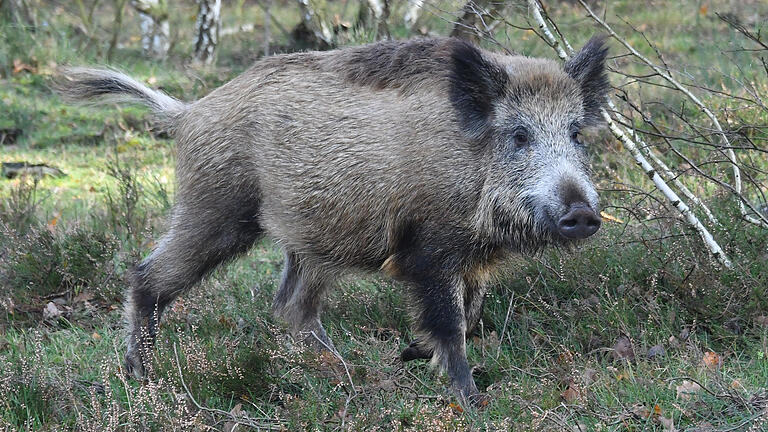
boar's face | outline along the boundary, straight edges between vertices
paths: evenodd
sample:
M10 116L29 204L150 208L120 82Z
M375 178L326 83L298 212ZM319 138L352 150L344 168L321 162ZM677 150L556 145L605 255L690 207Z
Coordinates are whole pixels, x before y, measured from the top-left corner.
M459 116L464 131L481 146L489 165L475 220L480 232L490 235L493 240L521 251L534 250L547 244L564 244L589 237L599 229L601 221L596 190L591 180L588 160L580 132L584 128L600 124L602 107L609 85L604 69L606 51L601 39L594 38L561 69L556 63L546 60L515 57L474 58L465 51L461 61L454 55L454 64L457 76L453 83L452 100L456 108L465 114ZM463 69L464 73L463 89L457 83Z

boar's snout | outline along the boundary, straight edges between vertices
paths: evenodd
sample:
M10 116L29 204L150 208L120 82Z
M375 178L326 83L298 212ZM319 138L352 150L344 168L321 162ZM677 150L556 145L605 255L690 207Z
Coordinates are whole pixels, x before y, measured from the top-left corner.
M563 236L570 239L584 239L596 233L600 227L601 223L601 219L592 208L586 204L578 202L571 205L568 212L560 218L557 224L557 231Z

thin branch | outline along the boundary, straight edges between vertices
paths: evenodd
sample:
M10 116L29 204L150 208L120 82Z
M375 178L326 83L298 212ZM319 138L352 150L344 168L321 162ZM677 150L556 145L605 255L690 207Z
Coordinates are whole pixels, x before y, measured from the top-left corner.
M280 431L284 430L285 426L283 421L268 418L262 419L253 418L246 415L235 415L226 411L214 408L210 408L199 404L190 391L184 380L177 350L177 346L174 342L173 347L179 378L187 396L199 410L223 416L227 418L232 422L238 424L242 424L253 428Z
M584 0L577 0L592 18L596 22L602 26L611 36L623 45L636 57L656 72L664 79L685 95L690 100L710 119L721 139L725 153L731 163L733 175L734 194L741 195L742 190L741 173L735 153L730 147L730 143L726 133L722 128L717 118L712 112L699 98L660 67L652 62L640 53L625 40L616 33L611 26L593 12ZM746 207L743 201L739 199L739 208L743 218L747 221L768 229L768 217L762 215L758 212L756 218L748 214Z

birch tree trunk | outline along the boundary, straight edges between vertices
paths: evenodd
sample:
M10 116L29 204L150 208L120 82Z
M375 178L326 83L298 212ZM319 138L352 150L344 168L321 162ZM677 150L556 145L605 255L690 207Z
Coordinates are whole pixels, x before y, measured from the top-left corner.
M132 5L139 12L142 37L142 48L145 55L150 57L163 59L166 56L170 45L169 39L170 29L168 19L168 12L166 0L133 0Z
M475 43L479 42L480 36L502 11L505 5L505 0L470 0L464 5L462 16L457 20L451 33L451 36L469 40Z
M196 24L195 55L195 60L204 64L212 64L215 59L216 50L218 43L220 23L221 0L196 0L199 7Z
M404 22L407 28L410 30L414 28L420 16L423 4L423 0L408 0L408 7L404 16Z
M299 6L301 17L301 21L297 27L293 29L292 36L296 42L312 45L320 49L326 49L334 45L333 32L326 22L318 16L317 9L321 9L324 4L321 0L297 0Z
M390 34L388 26L388 20L390 12L389 4L389 0L368 0L367 2L370 9L373 13L376 24L376 40L385 39L390 39Z

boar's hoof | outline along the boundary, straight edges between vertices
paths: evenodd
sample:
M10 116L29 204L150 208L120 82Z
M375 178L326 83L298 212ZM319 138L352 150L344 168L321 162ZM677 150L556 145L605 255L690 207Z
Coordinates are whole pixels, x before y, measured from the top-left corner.
M143 381L147 378L147 374L141 357L138 352L132 351L128 351L125 356L124 367L124 371L125 375L129 378L133 378L139 381Z
M320 321L316 318L306 324L297 332L295 334L296 339L302 341L302 343L319 353L326 352L334 353L336 350Z
M566 238L575 239L584 239L594 234L600 227L601 223L601 219L590 207L585 204L578 203L571 206L569 211L559 219L557 227L559 233Z
M470 406L481 410L488 406L490 402L490 398L487 394L481 393L471 395L468 399L469 405Z
M400 356L401 361L406 362L413 360L420 359L425 359L430 360L433 356L433 351L425 348L418 343L418 341L413 341L407 348L403 350Z

